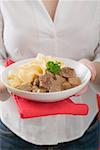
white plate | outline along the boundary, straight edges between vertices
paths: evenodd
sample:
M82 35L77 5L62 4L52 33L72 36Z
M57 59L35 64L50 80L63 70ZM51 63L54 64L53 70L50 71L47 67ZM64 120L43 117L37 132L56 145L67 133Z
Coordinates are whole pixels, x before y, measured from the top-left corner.
M44 102L52 102L61 100L69 97L77 93L78 92L87 85L91 77L91 75L90 71L87 67L80 63L76 61L69 59L61 58L57 58L63 60L66 65L75 69L77 76L80 77L82 84L76 87L66 90L58 92L42 93L32 93L27 91L23 91L16 88L14 88L10 86L9 86L7 78L8 74L9 71L15 69L19 66L26 63L35 60L33 59L28 59L17 62L14 64L13 64L5 69L2 73L2 80L3 84L7 87L8 91L9 91L15 94L24 98L31 99L29 100L34 100Z

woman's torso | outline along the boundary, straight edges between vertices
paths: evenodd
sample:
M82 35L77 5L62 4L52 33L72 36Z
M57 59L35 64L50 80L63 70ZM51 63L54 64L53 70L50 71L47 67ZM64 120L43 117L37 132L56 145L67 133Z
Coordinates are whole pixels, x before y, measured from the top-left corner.
M4 1L2 6L1 4L1 12L3 13L4 21L4 43L7 50L10 56L12 57L16 56L15 60L20 59L22 59L19 55L23 55L23 58L26 57L31 57L35 55L36 53L40 52L45 54L49 54L62 57L66 57L76 59L80 59L84 57L91 58L94 54L94 50L98 43L99 39L98 32L99 32L98 23L99 14L98 10L98 5L97 1L65 1L59 0L55 16L54 21L52 21L45 8L41 0L36 0L12 1L8 0L10 1Z
M19 1L9 0L1 2L1 11L3 16L4 22L4 41L5 47L10 57L16 61L22 59L30 57L35 57L38 52L50 55L68 58L72 58L73 59L78 60L84 57L90 59L94 58L94 50L98 43L99 39L98 32L99 34L98 21L99 16L98 5L98 1L66 1L60 0L57 7L55 16L53 22L43 4L41 0L28 0L30 1L25 0ZM93 92L90 87L89 92L78 98L73 98L73 101L83 103L84 101L88 104L90 109L89 113L87 117L65 115L63 116L53 116L42 118L37 118L33 119L25 120L20 119L18 113L15 103L13 102L11 98L7 101L2 104L2 108L1 117L2 120L11 130L24 139L32 143L41 144L54 144L67 141L72 140L79 137L83 134L90 124L94 117L98 111L96 100L96 96Z

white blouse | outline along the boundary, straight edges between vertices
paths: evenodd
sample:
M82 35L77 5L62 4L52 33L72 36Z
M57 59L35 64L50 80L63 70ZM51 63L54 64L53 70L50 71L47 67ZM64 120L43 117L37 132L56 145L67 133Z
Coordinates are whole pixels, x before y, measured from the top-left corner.
M100 20L100 0L85 0L83 1L79 0L59 0L54 20L53 22L50 17L41 0L0 0L0 9L1 13L0 22L0 60L1 64L8 56L15 61L31 57L35 57L38 52L46 54L60 57L71 58L77 60L84 58L90 59L91 60L100 61L100 48L96 49L99 42ZM89 107L89 112L87 116L60 115L44 117L28 119L21 119L15 104L11 97L6 101L1 103L1 115L1 119L4 124L12 131L20 137L25 140L32 143L40 145L50 145L73 140L78 138L82 136L85 132L91 123L98 111L95 89L100 91L100 85L93 85L89 84L89 89L87 93L79 97L74 97L73 101L80 103L86 103Z

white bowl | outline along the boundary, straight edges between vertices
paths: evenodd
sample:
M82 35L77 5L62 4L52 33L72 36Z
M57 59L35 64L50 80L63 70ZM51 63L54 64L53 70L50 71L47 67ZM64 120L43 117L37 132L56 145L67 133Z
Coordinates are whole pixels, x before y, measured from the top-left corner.
M27 91L23 91L16 88L11 87L8 83L8 82L7 78L8 74L9 71L14 69L14 70L19 66L26 63L35 60L33 59L28 59L17 62L6 68L2 73L2 80L3 84L7 87L8 91L9 91L21 97L26 98L30 100L32 100L44 102L52 102L62 100L71 96L75 94L84 88L88 83L91 77L91 75L90 71L87 67L80 63L76 61L69 59L61 58L57 58L60 59L68 66L74 68L78 77L80 77L82 83L80 83L82 84L73 88L62 91L57 92L43 93L32 93Z

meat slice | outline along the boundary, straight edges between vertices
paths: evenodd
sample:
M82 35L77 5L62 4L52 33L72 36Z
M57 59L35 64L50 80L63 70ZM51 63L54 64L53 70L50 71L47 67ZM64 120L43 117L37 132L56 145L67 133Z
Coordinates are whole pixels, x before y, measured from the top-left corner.
M72 86L73 87L77 86L81 84L81 81L79 77L71 77L73 78L68 78L68 81Z
M63 90L66 90L72 88L72 86L67 80L63 83L62 84Z
M52 78L55 78L55 75L51 72L47 70L46 73L47 74L51 75Z
M49 92L55 92L62 91L62 87L59 83L59 81L58 83L55 79L49 90Z
M76 77L76 74L74 69L69 67L63 67L60 72L60 75L63 77L68 78L71 77L69 78L73 77Z
M39 77L39 86L45 88L49 90L49 89L51 86L54 80L53 76L52 75L47 73L48 74L45 74Z
M62 83L63 83L67 80L61 76L56 74L55 77L57 82Z
M18 89L31 92L32 90L32 84L30 83L25 83L17 87Z
M66 88L62 85L66 82L66 79L58 75L55 75L56 78L52 83L50 87L49 92L56 92L64 90Z

